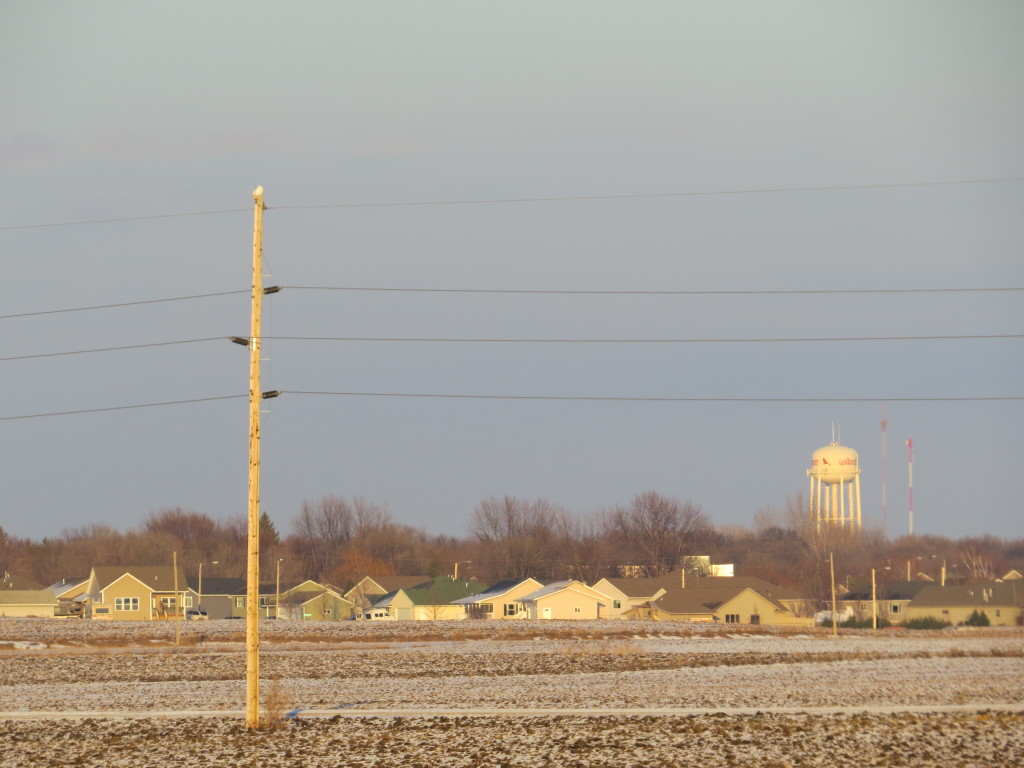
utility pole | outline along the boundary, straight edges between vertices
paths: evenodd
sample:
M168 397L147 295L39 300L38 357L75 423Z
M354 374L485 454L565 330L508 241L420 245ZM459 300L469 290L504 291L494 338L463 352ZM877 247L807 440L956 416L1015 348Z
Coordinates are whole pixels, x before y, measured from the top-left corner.
M259 647L258 626L259 594L259 516L260 488L259 481L260 459L260 408L262 397L260 377L261 317L263 291L262 278L262 224L264 208L263 187L259 186L253 191L254 209L253 269L251 331L249 340L250 358L249 466L248 483L248 537L246 627L246 724L249 729L259 728Z

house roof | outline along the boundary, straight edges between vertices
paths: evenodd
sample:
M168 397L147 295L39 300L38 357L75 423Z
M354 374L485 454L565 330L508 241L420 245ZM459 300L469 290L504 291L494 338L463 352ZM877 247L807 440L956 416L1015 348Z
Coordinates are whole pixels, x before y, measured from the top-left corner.
M737 579L733 577L712 578L705 579L713 584L709 586L696 586L670 591L650 604L670 613L707 613L712 612L747 590L752 591L770 603L777 610L783 611L787 610L775 598L751 585L742 583L746 579ZM731 586L719 582L734 582ZM756 583L761 579L754 579Z
M6 589L0 590L0 605L29 605L52 606L58 605L59 601L52 591L45 588L38 589Z
M374 604L379 607L384 607L390 604L398 592L402 592L414 605L441 605L450 604L458 599L478 594L486 588L484 584L471 580L461 579L457 582L448 577L439 577L418 586L391 592Z
M203 595L233 595L246 590L246 579L239 577L208 577L204 576L202 584ZM195 585L198 589L198 580Z
M45 586L25 577L4 572L2 581L0 581L0 590L37 590L44 589Z
M924 589L935 585L932 581L895 581L876 585L876 595L878 600L911 600ZM872 594L870 588L863 590L850 591L841 597L846 601L863 601L872 599Z
M426 575L413 575L409 576L368 576L360 580L360 584L368 579L372 581L385 591L379 593L375 592L372 594L385 594L396 591L400 589L406 589L419 586L431 581L431 577Z
M90 577L85 576L83 577L78 577L66 578L56 583L49 586L48 589L56 595L60 595L64 593L72 590L78 587L83 587Z
M493 584L481 593L471 595L451 601L456 604L471 604L499 598L526 582L530 581L543 586L544 582L528 577L525 579L510 579L502 580Z
M520 598L518 602L533 602L546 597L565 590L571 590L580 593L590 593L594 599L606 599L607 596L582 582L574 580L563 580L548 584L540 589L526 595Z
M103 566L93 567L92 572L96 578L97 586L101 591L125 575L129 574L156 592L170 592L175 590L175 574L172 566ZM181 591L189 589L188 582L180 565L177 570L177 590Z
M665 578L654 578L643 577L639 578L607 578L600 580L610 584L628 598L647 598L652 599L657 592L662 589L666 589ZM596 589L596 584L592 586Z
M1020 604L1020 599L1024 597L1024 589L1013 583L993 582L977 583L942 587L934 585L922 589L910 603L911 607L932 607L959 606L983 608L990 605L1007 606L1015 606Z

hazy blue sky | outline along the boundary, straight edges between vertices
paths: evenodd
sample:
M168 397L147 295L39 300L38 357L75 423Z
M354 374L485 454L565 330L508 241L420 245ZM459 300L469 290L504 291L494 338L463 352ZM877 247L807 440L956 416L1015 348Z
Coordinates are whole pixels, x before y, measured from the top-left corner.
M265 186L267 283L291 286L265 301L267 337L402 337L692 339L1018 334L1024 332L1023 293L608 295L319 291L296 286L574 291L811 291L1024 287L1024 4L1017 2L588 2L5 3L0 11L0 183L1 318L0 524L11 534L39 538L96 521L127 530L159 508L182 506L222 518L246 511L247 400L237 399L29 419L9 417L246 394L249 356L222 337L249 334L253 187ZM923 534L1024 536L1018 469L1024 411L1022 400L926 402L921 397L1024 397L1022 339L666 344L495 344L276 340L265 341L264 388L292 392L270 402L263 423L263 506L285 532L303 500L336 493L386 503L398 522L462 536L475 504L492 494L543 498L577 512L596 511L651 489L697 502L718 525L750 525L756 512L806 492L810 453L831 440L833 421L861 456L865 519L881 524L881 402L640 402L389 398L293 394L312 391L383 393L665 398L888 398L888 532L907 531L907 437L914 438L915 531ZM230 291L226 296L78 312L10 315ZM22 356L197 339L187 344L14 360ZM417 206L358 204L572 198L572 200ZM128 219L196 212L210 215Z

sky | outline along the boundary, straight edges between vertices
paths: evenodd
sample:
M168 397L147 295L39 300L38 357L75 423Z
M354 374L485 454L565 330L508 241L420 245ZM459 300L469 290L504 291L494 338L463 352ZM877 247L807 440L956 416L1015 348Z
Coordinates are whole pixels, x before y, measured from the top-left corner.
M1017 2L557 2L518 3L186 2L5 3L0 11L0 244L5 272L0 288L0 485L0 524L10 535L40 539L94 523L128 531L160 509L183 507L221 520L247 512L249 355L225 337L249 335L255 186L264 186L265 284L286 286L264 300L262 388L284 391L262 413L262 506L285 533L303 502L331 494L386 504L396 521L436 533L466 536L475 505L493 495L545 500L579 514L597 513L650 490L695 502L717 526L752 526L756 515L807 494L811 452L836 438L860 453L864 523L896 537L908 532L911 501L907 440L912 438L914 533L1024 537L1017 462L1024 415L1024 291L1024 281L1024 5ZM641 340L632 342L344 341L340 338ZM512 396L519 399L398 397L394 395Z

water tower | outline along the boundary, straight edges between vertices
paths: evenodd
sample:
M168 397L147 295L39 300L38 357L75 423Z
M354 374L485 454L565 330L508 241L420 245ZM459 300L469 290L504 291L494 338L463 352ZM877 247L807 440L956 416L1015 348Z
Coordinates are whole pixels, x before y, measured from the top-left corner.
M818 531L828 526L860 530L862 526L859 459L856 451L833 440L831 444L820 448L812 453L811 468L806 471L810 481L809 511Z

